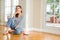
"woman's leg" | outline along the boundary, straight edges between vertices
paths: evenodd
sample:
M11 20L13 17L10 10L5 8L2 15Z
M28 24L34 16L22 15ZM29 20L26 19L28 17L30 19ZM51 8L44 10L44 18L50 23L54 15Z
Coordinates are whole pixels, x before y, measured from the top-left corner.
M13 18L9 18L7 22L7 29L5 33L6 35L8 32L8 31L10 32L14 31L10 29L13 27L14 27L14 22Z
M21 34L22 32L22 28L18 28L12 33L15 34Z
M13 28L15 24L14 23L14 19L13 18L9 18L7 23L7 27L12 28Z

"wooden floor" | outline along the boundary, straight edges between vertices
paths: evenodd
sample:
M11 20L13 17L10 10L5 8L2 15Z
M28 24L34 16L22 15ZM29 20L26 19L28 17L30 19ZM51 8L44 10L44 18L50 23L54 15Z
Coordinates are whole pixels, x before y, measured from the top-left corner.
M3 28L4 30L3 26L0 26L0 40L60 40L60 35L51 34L47 33L38 32L32 31L28 34L30 35L23 35L23 33L19 35L13 35L7 34L9 35L5 35L1 34L3 33Z

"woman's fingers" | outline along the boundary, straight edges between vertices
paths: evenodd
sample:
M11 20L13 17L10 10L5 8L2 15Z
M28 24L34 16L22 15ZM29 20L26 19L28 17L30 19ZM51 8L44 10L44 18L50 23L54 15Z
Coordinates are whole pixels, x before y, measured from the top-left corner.
M7 35L8 34L8 30L7 32L3 33L3 35Z

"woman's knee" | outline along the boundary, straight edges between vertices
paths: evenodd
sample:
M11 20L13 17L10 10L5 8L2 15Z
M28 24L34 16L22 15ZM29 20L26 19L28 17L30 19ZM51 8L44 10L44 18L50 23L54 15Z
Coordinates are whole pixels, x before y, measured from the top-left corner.
M21 31L15 31L14 34L21 34L23 32Z
M13 18L8 18L8 21L13 21Z
M13 18L8 18L7 24L6 25L10 27L12 22L13 22Z

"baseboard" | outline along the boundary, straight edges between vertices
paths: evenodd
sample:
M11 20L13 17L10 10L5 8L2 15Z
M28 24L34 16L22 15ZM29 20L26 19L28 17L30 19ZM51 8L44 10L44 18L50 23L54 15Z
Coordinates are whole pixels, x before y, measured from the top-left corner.
M28 30L33 31L43 32L47 33L56 34L60 35L60 32L55 32L54 30L52 31L44 29L34 28L33 27ZM53 33L53 31L54 31L54 32Z
M42 32L42 29L36 28L31 27L31 28L28 29L31 31L35 31Z
M6 25L6 23L0 23L0 25Z

